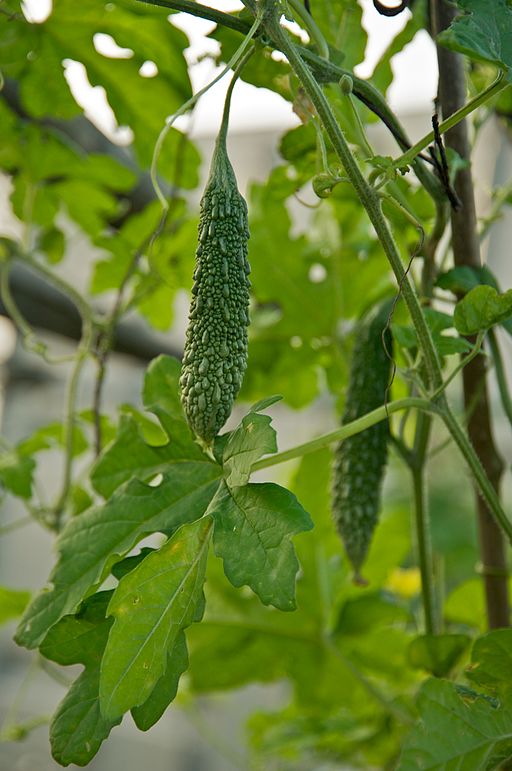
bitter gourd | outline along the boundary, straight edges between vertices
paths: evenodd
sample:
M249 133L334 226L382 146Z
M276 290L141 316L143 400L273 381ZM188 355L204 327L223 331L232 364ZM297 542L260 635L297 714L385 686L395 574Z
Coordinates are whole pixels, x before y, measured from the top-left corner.
M209 176L200 205L199 235L189 318L180 384L182 403L190 425L197 435L209 444L229 417L233 402L239 391L247 364L247 339L250 267L247 257L247 244L249 236L247 204L238 189L235 175L227 154L226 139L231 88L227 95L223 119L212 158Z
M388 421L383 421L337 444L334 454L332 493L332 511L337 530L343 542L347 556L353 567L355 582L362 582L360 570L368 551L379 514L381 487L387 460L387 450L389 435ZM390 302L385 302L366 317L360 324L353 349L349 382L342 424L348 423L381 406L384 402L390 379L391 367L392 337L387 323L391 307Z

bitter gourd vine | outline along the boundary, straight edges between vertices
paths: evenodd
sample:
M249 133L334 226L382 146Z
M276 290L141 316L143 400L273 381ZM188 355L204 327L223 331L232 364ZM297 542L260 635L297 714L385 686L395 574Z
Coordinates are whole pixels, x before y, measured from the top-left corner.
M360 571L368 551L379 514L381 486L387 460L389 429L387 421L383 421L339 443L334 452L332 491L332 511L337 530L343 541L347 556L353 567L355 582L363 582ZM381 406L385 400L391 372L392 336L387 324L392 303L386 301L363 319L357 331L352 357L349 384L342 424L350 422Z
M200 204L199 241L197 249L192 296L180 384L183 406L189 422L196 435L210 444L230 415L233 403L239 391L247 364L247 338L249 295L250 282L248 278L250 267L247 257L247 244L249 236L247 204L238 189L235 175L227 154L226 141L231 93L236 77L236 73L232 80L227 94L222 122L212 158L209 178Z

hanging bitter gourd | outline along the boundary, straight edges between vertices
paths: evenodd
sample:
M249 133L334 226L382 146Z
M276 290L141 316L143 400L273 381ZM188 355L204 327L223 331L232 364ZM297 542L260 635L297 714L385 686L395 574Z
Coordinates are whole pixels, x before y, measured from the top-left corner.
M337 530L342 539L347 556L353 567L355 582L363 582L360 571L368 551L379 514L381 487L385 469L389 436L388 421L383 421L341 442L336 446L334 456L332 488L332 510ZM352 357L346 404L341 424L348 423L379 407L384 403L391 373L392 335L387 325L391 306L391 302L385 302L363 319L357 331Z
M238 190L235 175L227 154L226 140L231 92L234 82L234 78L227 95L222 123L213 154L209 177L200 205L199 240L197 249L192 296L180 384L182 403L190 425L198 437L210 444L229 416L239 390L247 364L247 339L250 267L247 257L247 245L249 234L246 202Z

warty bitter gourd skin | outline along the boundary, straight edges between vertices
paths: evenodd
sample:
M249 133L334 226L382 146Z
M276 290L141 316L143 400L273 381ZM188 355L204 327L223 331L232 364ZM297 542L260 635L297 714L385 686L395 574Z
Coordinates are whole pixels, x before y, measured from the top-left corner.
M337 444L334 454L332 489L332 511L337 530L343 542L347 556L354 570L354 581L363 583L360 571L366 557L378 519L382 484L387 458L389 434L387 419ZM392 337L387 324L392 303L386 301L361 322L357 332L352 357L348 390L342 424L348 423L383 405L385 401L391 373Z
M236 178L226 150L226 127L223 121L212 159L210 174L200 205L199 238L192 296L180 384L183 406L190 425L198 437L210 444L230 415L233 403L239 391L247 364L247 336L250 281L248 277L250 270L247 253L249 234L246 202L238 190Z

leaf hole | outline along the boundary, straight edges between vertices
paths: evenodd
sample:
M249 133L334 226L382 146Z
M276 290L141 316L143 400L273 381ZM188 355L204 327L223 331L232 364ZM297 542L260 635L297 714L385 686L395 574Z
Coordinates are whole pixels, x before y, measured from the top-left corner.
M311 283L320 283L326 280L327 274L327 270L323 265L319 263L314 263L310 268L308 276Z
M146 78L152 78L158 75L158 68L154 61L146 60L141 66L139 70L139 76Z
M93 36L93 44L96 51L101 55L107 58L120 59L129 59L134 56L134 52L132 49L119 46L115 40L111 35L104 33L95 33Z

